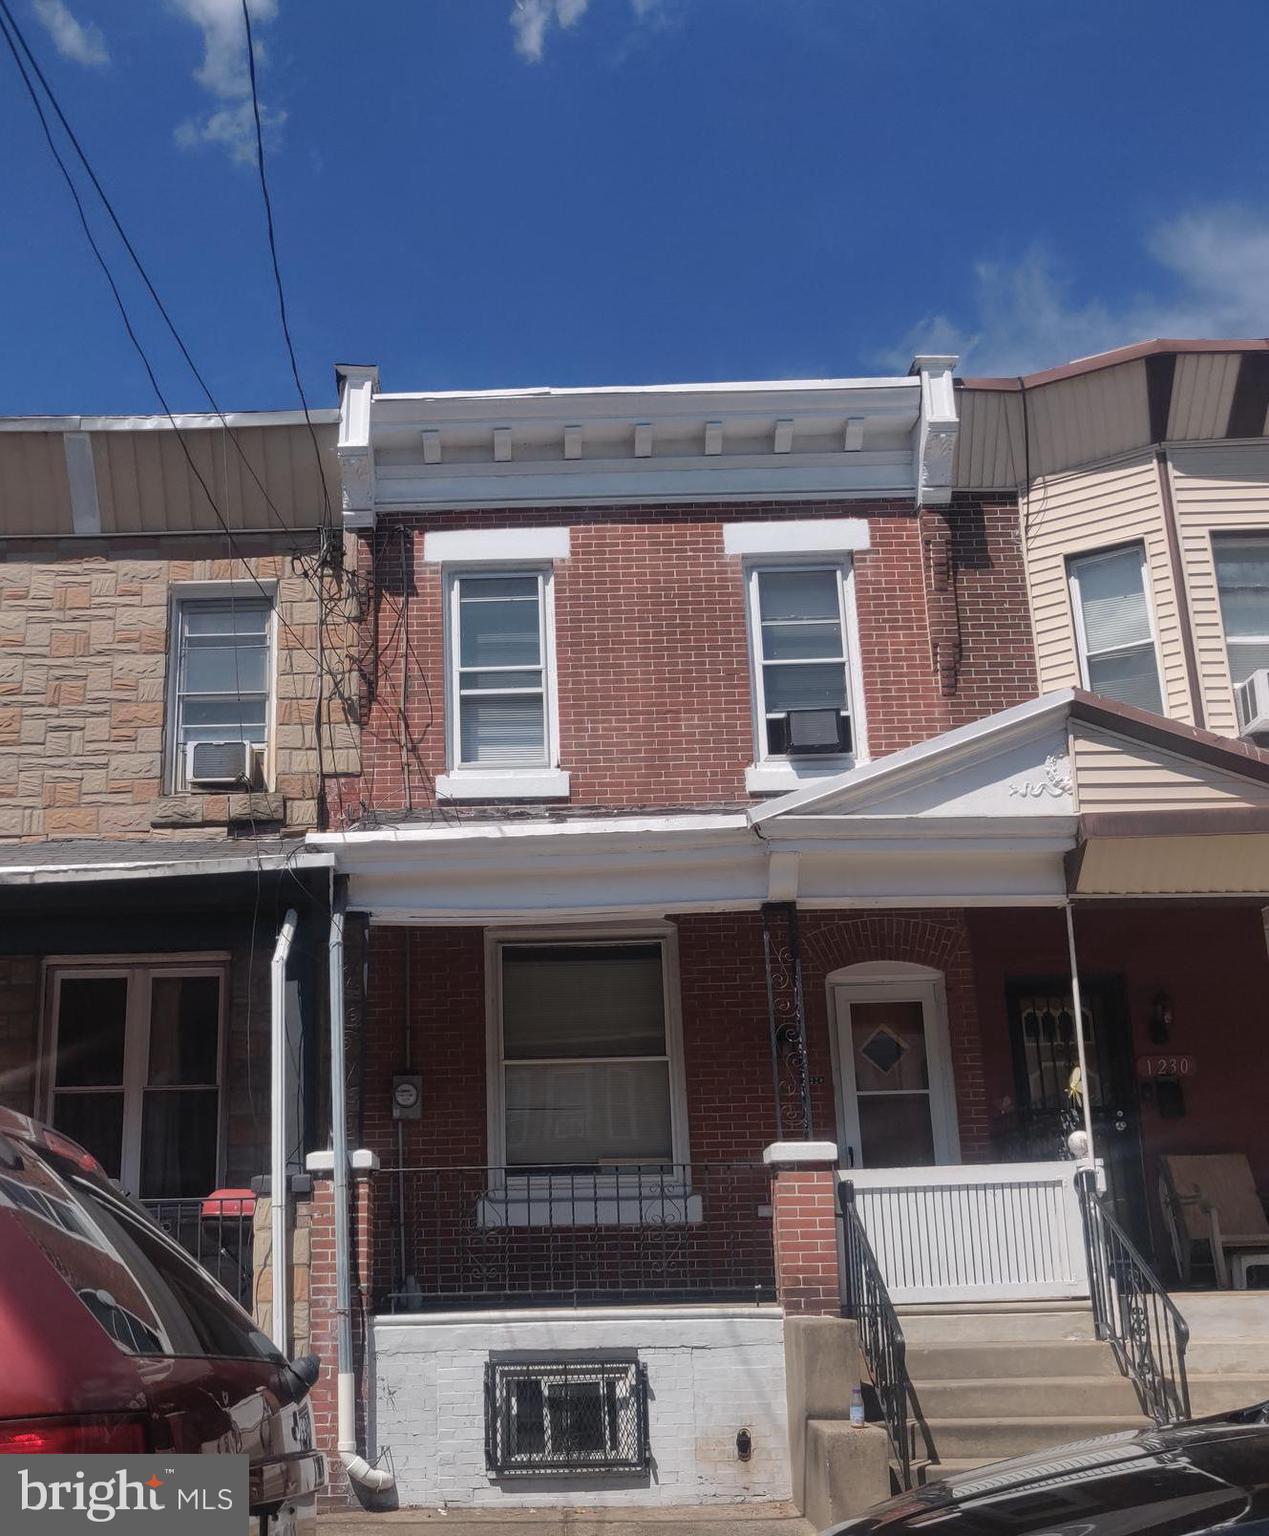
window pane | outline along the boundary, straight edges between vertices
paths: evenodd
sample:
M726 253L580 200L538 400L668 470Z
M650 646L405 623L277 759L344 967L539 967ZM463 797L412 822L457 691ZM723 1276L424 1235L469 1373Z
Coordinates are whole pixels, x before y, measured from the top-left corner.
M767 624L763 626L762 640L764 657L770 660L841 657L843 653L841 627L837 621L778 624Z
M1090 686L1094 692L1157 713L1161 712L1160 687L1153 644L1135 651L1088 658Z
M186 1084L215 1084L217 1077L220 983L218 976L157 976L152 979L148 1082L154 1086Z
M145 1199L208 1196L216 1186L216 1157L219 1094L215 1088L207 1090L146 1090L143 1107L140 1185L139 1196Z
M182 690L189 693L262 692L266 689L267 648L254 644L239 646L217 644L188 648L185 657Z
M540 1379L528 1378L507 1383L511 1401L510 1432L512 1455L542 1455L546 1451L543 1386Z
M541 696L503 696L464 697L460 706L460 753L463 764L506 765L543 763L545 759L544 703Z
M851 1003L850 1016L857 1092L879 1091L926 1090L929 1086L923 1006L919 1001Z
M53 1104L53 1125L95 1156L110 1178L120 1179L123 1118L123 1093L65 1093L55 1092Z
M1228 657L1232 682L1236 686L1245 681L1252 672L1269 667L1269 644L1258 644L1236 641L1228 645Z
M780 713L792 709L815 708L845 708L846 700L845 670L840 663L793 665L768 662L763 669L765 708L770 713Z
M840 609L838 593L838 573L834 570L814 570L764 571L758 575L760 615L764 623L771 620L829 619L840 620Z
M227 600L219 599L213 602L187 602L181 608L183 627L187 636L257 636L267 633L270 610L268 602L249 599L236 600L231 604Z
M465 667L491 667L541 664L539 621L538 586L536 578L511 578L514 583L528 585L531 597L493 600L484 589L501 583L485 582L463 583L460 588L460 664Z
M1142 556L1139 549L1133 548L1113 556L1076 562L1085 633L1085 650L1090 655L1110 648L1151 641L1149 618L1143 583Z
M217 733L222 737L237 738L240 728L245 734L244 739L252 739L263 734L266 714L265 699L245 697L241 699L212 700L187 697L183 703L182 715L185 725L198 728L216 727L218 731L210 733L199 730L198 739L217 739Z
M617 1064L594 1063L559 1066L515 1066L506 1068L506 1124L508 1165L594 1165L607 1161L669 1162L672 1158L668 1069L664 1060Z
M461 578L460 593L462 601L472 603L505 599L521 599L536 602L539 590L539 578L531 574L481 577L469 576Z
M935 1162L929 1094L924 1093L898 1096L861 1096L858 1101L863 1166L871 1168L930 1166Z
M123 1079L125 1026L129 983L126 977L66 977L61 978L58 1000L56 1082L60 1087L122 1084Z
M1213 544L1223 624L1227 637L1269 635L1269 539L1238 540L1217 538Z
M507 1059L656 1055L665 1054L664 999L659 945L582 948L504 948L502 953L504 1054Z

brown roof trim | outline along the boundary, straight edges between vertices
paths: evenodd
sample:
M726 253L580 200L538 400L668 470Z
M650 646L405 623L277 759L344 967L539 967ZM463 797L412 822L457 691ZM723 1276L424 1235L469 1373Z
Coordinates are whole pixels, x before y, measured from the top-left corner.
M1145 341L1073 361L1054 368L1019 377L996 377L964 378L957 381L960 387L986 391L1018 391L1098 371L1140 359L1164 354L1215 353L1249 353L1269 351L1269 338L1229 339L1159 339Z
M1124 838L1188 836L1241 835L1255 833L1269 833L1269 807L1247 807L1229 806L1192 810L1084 813L1078 819L1078 831L1081 849L1092 838Z
M1211 732L1168 720L1149 712L1077 689L1073 690L1070 717L1161 748L1248 778L1269 783L1269 753L1243 741L1219 736Z

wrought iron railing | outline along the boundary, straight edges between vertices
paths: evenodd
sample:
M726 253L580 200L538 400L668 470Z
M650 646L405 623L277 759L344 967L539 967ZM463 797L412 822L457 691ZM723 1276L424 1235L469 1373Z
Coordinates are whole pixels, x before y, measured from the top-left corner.
M152 1219L163 1229L249 1311L252 1305L253 1256L252 1233L254 1201L244 1196L231 1197L152 1199L141 1202Z
M903 1491L912 1487L912 1427L909 1414L910 1382L906 1365L906 1345L902 1328L856 1205L854 1184L843 1179L838 1186L843 1229L844 1277L844 1310L858 1325L861 1350L869 1370L876 1399L892 1447L897 1477Z
M479 1303L508 1306L689 1300L762 1302L776 1298L769 1170L759 1164L695 1164L577 1170L468 1167L385 1169L374 1175L376 1207L393 1218L379 1223L374 1263L376 1307L397 1312Z
M1084 1228L1096 1335L1110 1343L1123 1373L1132 1381L1144 1412L1160 1425L1188 1419L1191 1415L1185 1358L1189 1337L1188 1325L1160 1281L1097 1192L1095 1171L1083 1168L1076 1177Z

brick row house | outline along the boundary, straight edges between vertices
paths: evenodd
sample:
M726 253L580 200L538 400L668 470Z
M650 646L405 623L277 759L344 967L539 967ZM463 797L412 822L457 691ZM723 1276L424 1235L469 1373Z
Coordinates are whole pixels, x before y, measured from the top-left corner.
M340 408L317 423L333 517L295 421L236 428L288 523L284 534L212 422L202 432L216 502L235 510L233 550L180 468L140 469L171 434L83 422L13 429L25 475L43 452L60 495L0 504L0 598L0 749L5 901L4 1093L107 1153L145 1197L145 1113L168 1083L144 1075L156 974L215 949L235 1041L220 1070L218 1184L288 1175L284 1207L257 1205L256 1305L286 1347L320 1346L319 1431L362 1497L435 1505L796 1502L817 1518L839 1511L812 1477L863 1367L836 1324L858 1281L857 1225L914 1339L967 1312L1077 1333L1097 1300L1076 1176L1090 1135L1108 1219L1157 1274L1195 1256L1157 1185L1173 1152L1237 1153L1269 1181L1253 1036L1265 1013L1269 758L1255 745L1269 715L1269 472L1264 345L1155 342L1020 380L958 380L952 357L920 357L903 377L643 388L387 394L372 366L339 369ZM204 740L258 751L254 793L218 793L179 781L187 598L229 616L238 671ZM122 1078L80 1085L58 1014L64 965L78 981L127 977ZM1038 1410L1015 1391L1014 1441L924 1385L941 1461L1030 1447ZM242 719L254 613L272 624L262 739L219 727ZM1141 1405L1129 1396L1056 1420L1095 1431L1137 1421ZM194 1199L212 1168L172 1145L154 1156ZM266 984L292 908L291 1009ZM269 1234L292 1248L277 1276L266 1264ZM900 1448L881 1437L880 1482Z

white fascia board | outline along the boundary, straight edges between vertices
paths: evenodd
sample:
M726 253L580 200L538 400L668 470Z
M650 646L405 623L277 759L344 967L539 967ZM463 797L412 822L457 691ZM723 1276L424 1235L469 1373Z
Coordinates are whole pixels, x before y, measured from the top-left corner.
M424 563L479 563L566 560L570 554L570 529L566 527L535 527L519 529L435 531L424 533Z
M785 815L842 799L848 803L858 792L896 786L909 776L918 777L931 771L944 772L954 763L980 753L997 749L1015 737L1029 735L1068 716L1074 693L1069 689L1049 693L938 736L755 807L747 815L754 826Z
M611 839L615 846L639 840L647 846L661 846L666 839L680 839L685 835L747 832L749 824L745 812L726 813L670 814L662 816L573 818L553 821L489 821L458 823L438 823L416 826L393 826L343 832L308 834L307 845L345 855L351 851L398 848L402 846L465 843L501 845L518 842L539 842L543 840Z
M788 816L764 825L762 837L785 852L816 852L838 844L859 851L909 851L914 845L924 849L949 848L990 852L1013 848L1046 851L1067 851L1077 845L1078 819L1075 815L1036 816L892 817L849 814L840 816L824 815Z
M217 429L227 425L232 428L241 428L306 425L306 417L302 411L232 411L219 415L212 413L176 413L172 419L165 415L119 416L80 415L9 417L0 418L0 432L133 432L185 430L191 431ZM316 408L309 411L307 420L314 425L332 425L338 423L340 414L337 408Z
M335 867L335 857L330 853L302 851L292 855L274 854L224 859L202 859L179 862L144 859L130 862L28 866L18 866L0 869L0 886L27 886L70 883L95 883L125 879L165 877L203 877L243 873L268 872L285 869L331 869Z
M724 552L730 555L817 553L847 553L870 549L870 528L867 518L854 518L735 523L723 525Z
M512 390L417 392L384 392L375 394L378 405L410 408L492 406L504 401L523 408L539 406L551 409L554 402L566 402L574 408L588 400L602 401L607 412L618 410L618 400L645 401L660 399L680 403L687 399L702 401L725 399L733 404L747 400L766 404L791 395L803 396L819 394L836 399L844 395L888 393L903 397L919 395L920 380L911 374L900 376L774 380L558 388L546 386Z

